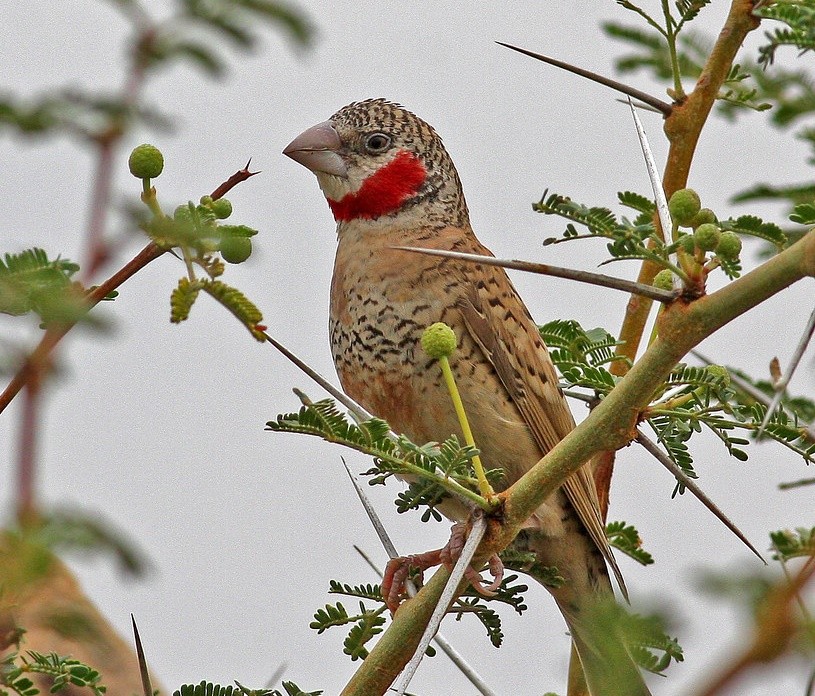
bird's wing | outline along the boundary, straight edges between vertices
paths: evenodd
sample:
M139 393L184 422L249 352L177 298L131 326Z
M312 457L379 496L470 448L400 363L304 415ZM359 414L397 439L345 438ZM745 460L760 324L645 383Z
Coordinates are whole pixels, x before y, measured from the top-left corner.
M480 266L477 275L469 274L473 280L459 305L467 330L494 368L527 424L542 452L547 453L575 427L574 420L559 386L556 372L536 325L503 270L492 266ZM609 546L596 489L587 464L564 481L563 488L589 534L613 572L623 594L627 599L627 591L620 571Z

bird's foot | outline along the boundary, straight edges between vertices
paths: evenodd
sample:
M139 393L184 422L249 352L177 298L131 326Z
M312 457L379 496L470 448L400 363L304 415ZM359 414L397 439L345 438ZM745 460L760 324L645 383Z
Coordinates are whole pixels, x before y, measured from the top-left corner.
M450 541L442 548L419 554L390 559L386 567L381 588L382 595L390 612L395 614L405 594L405 588L411 568L418 569L420 582L423 571L441 564L451 570L461 553L467 537L468 527L466 523L457 523L452 526ZM479 572L469 565L464 575L478 593L488 597L494 596L503 581L504 567L499 557L495 554L488 560L488 568L493 580L486 585Z

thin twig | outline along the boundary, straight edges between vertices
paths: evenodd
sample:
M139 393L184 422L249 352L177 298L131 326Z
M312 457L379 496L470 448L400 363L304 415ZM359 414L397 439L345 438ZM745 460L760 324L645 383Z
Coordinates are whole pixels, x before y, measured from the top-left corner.
M500 45L528 56L560 68L608 87L634 98L652 107L661 113L667 118L673 111L673 106L649 94L620 82L562 61L496 40L495 42Z
M815 331L815 309L813 309L800 339L787 368L782 374L781 378L774 385L775 391L775 395L772 401L767 408L765 416L759 429L756 434L756 438L761 438L765 429L784 396L789 382L798 366L803 355Z
M244 168L236 172L232 175L212 192L209 196L214 200L218 200L227 194L232 188L253 176L257 175L261 171L250 172L249 167L251 163L251 157Z
M815 485L815 478L806 478L804 479L800 479L796 481L783 482L777 485L780 490L787 490L811 485Z
M397 696L403 696L412 678L415 674L433 637L436 633L442 620L446 614L449 605L452 601L468 567L486 531L486 518L478 511L474 517L472 528L462 551L449 577L429 622L413 656L402 673L402 677L397 688Z
M752 544L738 528L701 489L695 482L691 479L662 451L658 445L638 429L636 440L641 445L678 479L677 480L684 486L751 550L766 566L766 561Z
M665 303L673 302L677 297L677 293L628 280L591 272L554 266L546 264L516 260L498 259L488 256L438 249L423 248L406 246L392 246L393 249L467 261L545 275L570 279L576 281L619 290L644 296Z

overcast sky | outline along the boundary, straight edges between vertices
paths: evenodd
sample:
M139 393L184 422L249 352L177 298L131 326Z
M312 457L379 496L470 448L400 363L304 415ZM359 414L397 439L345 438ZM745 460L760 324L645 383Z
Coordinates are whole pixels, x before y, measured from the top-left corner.
M154 673L170 689L202 679L260 687L281 664L302 688L337 693L356 667L341 652L342 630L318 636L307 627L315 609L338 599L326 593L330 578L358 584L376 580L351 546L358 543L381 563L386 559L347 481L340 456L359 472L370 466L366 458L310 438L264 432L266 420L299 407L292 386L320 399L323 393L270 347L257 344L221 309L202 296L185 325L169 324L169 295L184 267L168 254L127 283L115 304L99 309L114 328L105 339L76 330L59 352L60 379L47 394L38 488L47 505L75 505L100 514L139 541L154 569L141 581L124 581L107 560L75 561L72 566L111 622L127 635L133 611ZM602 36L601 19L636 20L612 2L401 2L302 2L319 32L313 50L297 52L280 34L268 34L256 53L236 58L225 81L212 84L182 65L149 83L147 100L175 118L176 132L135 132L127 146L153 141L165 153L165 172L156 183L164 210L208 192L249 159L263 173L231 192L235 221L260 229L251 261L228 269L225 280L243 289L262 308L270 333L334 380L327 338L327 305L334 246L334 222L312 174L279 153L294 136L353 100L383 96L403 104L436 126L459 169L477 235L498 255L591 269L604 258L604 243L582 242L543 248L540 241L563 231L561 221L533 213L530 206L547 188L588 204L614 206L617 190L650 191L628 110L606 89L496 46L494 40L508 41L609 75L620 46ZM620 453L609 516L635 524L657 563L648 569L620 559L636 608L668 611L687 660L651 682L656 695L685 694L725 660L743 630L743 615L698 593L699 574L759 571L757 560L689 495L671 501L672 478L633 445ZM8 3L0 30L1 87L24 97L58 85L111 89L121 84L127 26L110 2ZM80 261L93 161L87 151L64 139L35 142L4 138L0 142L0 189L5 200L0 252L34 246ZM702 485L761 550L768 545L767 530L812 524L812 487L779 493L776 483L812 475L799 458L774 445L751 446L749 462L733 461L711 436L693 444ZM568 645L556 606L542 589L531 589L527 617L504 616L505 648L494 650L475 621L445 624L443 630L500 693L563 692ZM788 158L785 137L764 127L766 116L751 113L733 126L714 120L703 134L690 182L722 218L750 210L727 204L728 195L759 180L788 182L812 179L801 147ZM714 359L762 376L774 354L785 364L811 307L812 283L805 280L729 326L701 346ZM514 280L538 322L567 317L617 333L627 296L554 279L514 274ZM448 524L421 525L416 515L398 516L391 502L398 488L370 490L401 553L420 552L444 543ZM411 689L424 695L473 693L443 656L425 663ZM783 681L777 671L739 690L738 694L802 693L807 667L793 661ZM0 418L2 501L9 505L18 403ZM119 159L116 203L136 199L139 186ZM658 116L642 115L659 164L667 153ZM792 384L795 392L812 394L813 374L809 360ZM144 245L135 236L119 248L108 274ZM728 4L720 0L704 11L703 26L718 27ZM664 90L640 75L625 79L664 98ZM21 320L2 320L0 332L18 337ZM609 271L633 278L637 266L616 264ZM748 244L746 266L755 261Z

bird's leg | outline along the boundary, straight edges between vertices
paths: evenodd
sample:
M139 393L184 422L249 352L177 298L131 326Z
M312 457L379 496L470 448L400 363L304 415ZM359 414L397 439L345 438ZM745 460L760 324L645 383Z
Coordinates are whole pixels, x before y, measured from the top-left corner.
M468 525L462 522L453 525L448 543L442 548L411 556L393 558L387 564L382 582L381 593L390 611L394 614L400 604L411 567L422 571L441 564L451 570L461 553L467 537ZM504 577L504 565L496 553L488 561L489 571L493 578L491 583L485 584L478 571L469 566L465 572L465 576L477 592L488 597L494 596Z
M487 597L494 597L503 580L504 574L504 566L497 554L493 554L488 561L489 571L493 578L492 582L485 585L479 572L469 565L465 572L465 576L477 592ZM440 552L440 561L450 570L459 557L466 541L468 530L468 523L461 522L453 525L451 529L451 537L447 544Z
M419 581L423 580L423 571L440 564L442 549L437 549L420 554L396 557L389 560L386 566L381 586L381 594L388 608L392 614L396 612L405 593L405 587L411 566L419 570Z

